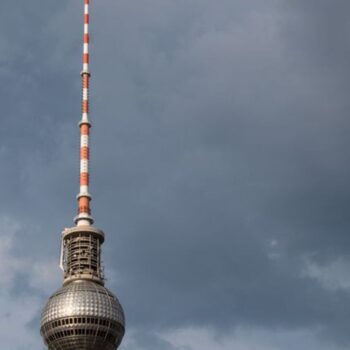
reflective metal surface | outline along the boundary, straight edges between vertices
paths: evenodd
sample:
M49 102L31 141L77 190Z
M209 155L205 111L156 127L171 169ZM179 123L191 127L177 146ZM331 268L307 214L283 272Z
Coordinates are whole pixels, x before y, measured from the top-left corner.
M41 326L41 332L44 339L50 350L114 350L120 343L124 334L125 323L123 310L117 298L103 286L91 281L85 280L78 280L70 283L60 289L51 296L42 313Z

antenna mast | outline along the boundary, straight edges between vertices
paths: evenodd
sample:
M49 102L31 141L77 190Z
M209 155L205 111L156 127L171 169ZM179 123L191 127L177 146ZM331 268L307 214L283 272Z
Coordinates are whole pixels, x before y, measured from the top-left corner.
M90 78L89 63L89 0L84 0L84 25L83 48L83 69L81 73L82 83L82 118L79 124L80 130L80 191L77 197L78 203L78 214L75 218L75 222L77 226L88 225L92 225L93 223L90 206L91 196L89 192L89 137L91 124L89 121L89 82Z

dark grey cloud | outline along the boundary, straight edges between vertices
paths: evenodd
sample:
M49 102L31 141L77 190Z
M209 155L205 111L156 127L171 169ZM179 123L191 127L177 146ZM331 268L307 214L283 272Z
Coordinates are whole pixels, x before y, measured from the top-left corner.
M184 328L209 328L223 337L233 335L236 329L264 329L268 332L309 332L322 339L306 346L318 348L323 342L336 349L348 346L349 291L346 287L328 288L323 281L329 278L327 267L335 261L348 264L348 205L350 168L348 164L348 76L349 46L347 42L349 27L346 15L349 5L343 1L311 1L307 2L245 1L117 1L107 0L102 3L93 2L92 119L93 123L92 176L93 208L96 224L106 230L105 259L111 289L116 291L125 307L130 331L125 347L143 349L182 349L158 335ZM79 2L63 1L55 4L37 0L20 6L5 0L0 4L0 98L2 106L0 140L2 214L20 223L11 250L14 257L37 262L32 275L17 268L12 289L29 289L13 295L35 295L43 302L58 280L48 279L38 266L58 255L59 233L74 218L77 177L78 134L76 127L80 110L80 70L81 7ZM285 346L275 345L276 350L300 345L300 339L285 336ZM33 331L37 326L38 311L28 324ZM310 273L310 263L321 271L317 276ZM45 285L39 288L29 281L34 278Z

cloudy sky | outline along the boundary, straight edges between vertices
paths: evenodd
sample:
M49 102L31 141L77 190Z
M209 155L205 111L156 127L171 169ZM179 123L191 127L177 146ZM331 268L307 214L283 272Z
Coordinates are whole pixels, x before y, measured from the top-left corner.
M120 350L344 350L350 347L350 161L350 98L350 2L346 0L91 0L92 42L92 178L93 212L97 226L105 230L104 261L108 277L107 286L119 296L127 315L127 332ZM81 46L82 30L82 0L37 0L25 1L1 0L0 5L0 199L0 336L3 348L10 350L43 350L39 329L40 311L47 298L62 282L58 265L60 232L71 225L76 209L75 197L78 191L78 155L79 143Z

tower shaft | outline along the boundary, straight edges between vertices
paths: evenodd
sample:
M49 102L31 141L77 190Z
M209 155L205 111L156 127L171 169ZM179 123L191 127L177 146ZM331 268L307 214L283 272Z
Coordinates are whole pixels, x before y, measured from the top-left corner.
M90 206L91 197L89 193L89 138L91 125L89 119L89 82L90 78L89 63L89 0L84 0L83 68L81 72L82 86L82 116L79 124L80 132L80 190L77 197L78 205L78 213L75 219L76 226L65 229L62 234L61 268L64 272L63 286L50 297L42 313L41 322L41 334L49 350L116 350L121 343L125 330L125 319L123 310L118 300L104 285L104 279L101 261L101 246L104 241L104 233L93 225Z

